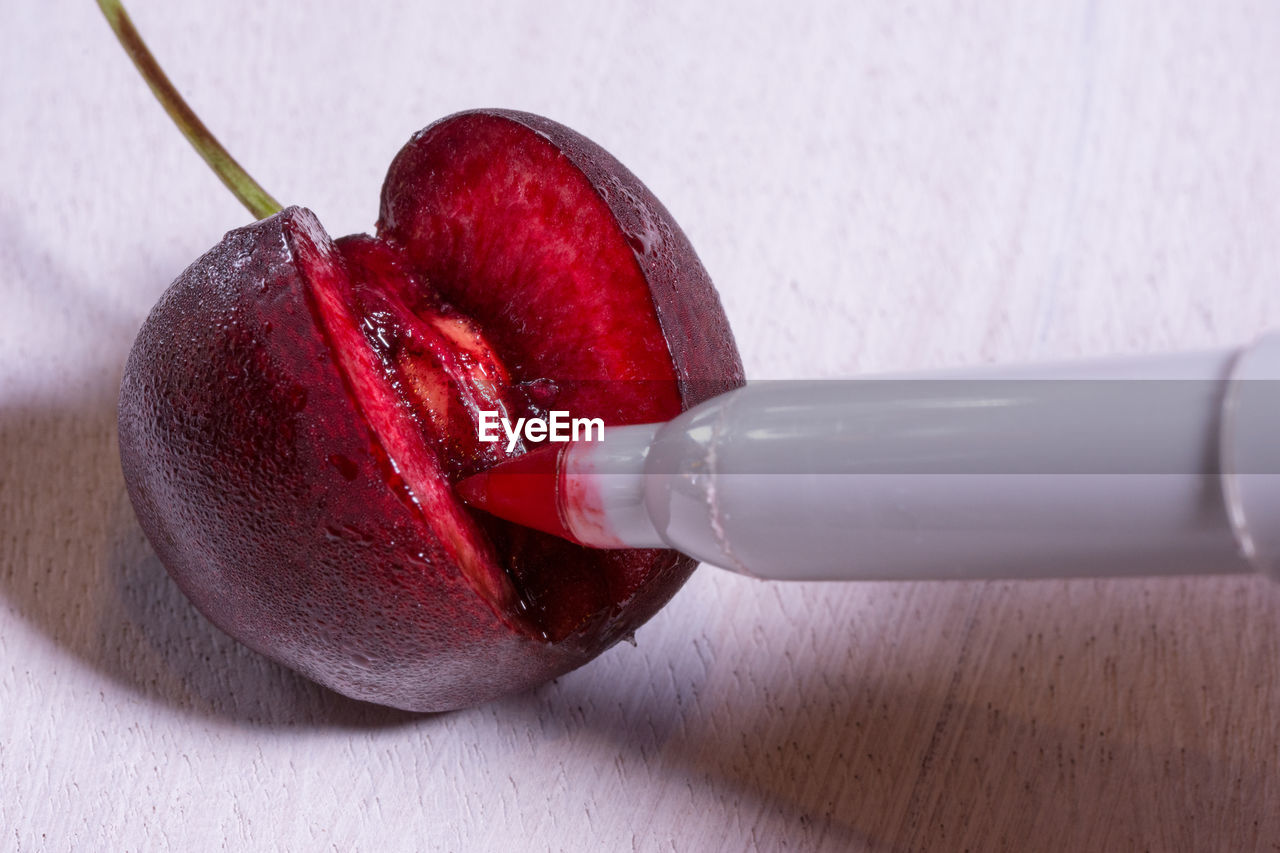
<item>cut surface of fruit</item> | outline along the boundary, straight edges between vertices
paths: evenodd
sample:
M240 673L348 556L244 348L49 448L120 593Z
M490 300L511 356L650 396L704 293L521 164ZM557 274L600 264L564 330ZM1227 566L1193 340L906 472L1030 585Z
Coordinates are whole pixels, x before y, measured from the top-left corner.
M423 130L396 156L384 186L378 234L404 248L409 261L449 303L481 324L514 376L548 377L576 384L559 397L557 403L581 402L621 424L664 420L743 381L741 364L717 294L694 251L665 208L635 176L602 149L567 128L538 116L506 110L456 114Z
M349 237L342 249L334 245L309 211L299 211L285 222L285 232L307 287L307 295L353 401L394 468L394 485L408 507L435 531L456 565L500 616L518 612L523 606L507 575L498 567L485 535L456 501L447 472L467 463L463 449L474 444L475 424L453 415L471 408L458 403L486 395L490 404L506 411L501 395L509 386L485 381L490 376L499 380L504 372L477 335L459 345L436 328L450 319L436 313L420 318L405 307L401 296L415 286L378 242Z
M659 202L631 173L605 152L562 126L530 114L486 110L449 117L419 133L393 162L384 187L379 234L403 250L408 262L444 299L481 325L516 381L547 380L552 384L541 406L567 411L576 417L601 417L607 425L662 421L742 382L742 369L717 296L691 246ZM547 535L491 520L486 523L511 572L529 592L533 610L558 627L555 637L590 630L593 618L606 631L613 602L628 601L648 582L654 556L637 560L634 552L606 552L579 548Z

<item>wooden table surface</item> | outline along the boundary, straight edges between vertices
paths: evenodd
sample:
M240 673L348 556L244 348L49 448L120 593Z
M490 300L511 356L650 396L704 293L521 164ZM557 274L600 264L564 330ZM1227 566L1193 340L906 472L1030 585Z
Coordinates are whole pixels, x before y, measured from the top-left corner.
M674 850L1270 851L1280 846L1280 589L1261 579L765 585L705 569L629 644L537 691L454 714L418 717L346 701L243 649L201 619L168 579L144 540L125 495L116 455L113 400L130 340L150 306L181 268L247 218L170 127L87 1L8 7L0 92L0 608L0 850ZM407 136L436 117L470 106L509 106L547 114L595 138L641 176L681 221L718 285L752 378L835 377L870 371L1240 344L1280 320L1280 5L1262 2L980 3L343 3L135 2L135 19L177 82L241 161L281 199L310 205L333 234L372 228L383 170Z

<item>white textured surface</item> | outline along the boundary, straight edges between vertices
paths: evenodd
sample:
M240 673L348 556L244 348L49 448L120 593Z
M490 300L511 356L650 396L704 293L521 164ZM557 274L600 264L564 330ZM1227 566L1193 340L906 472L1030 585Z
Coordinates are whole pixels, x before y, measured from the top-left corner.
M637 639L538 692L448 716L418 718L346 702L239 648L196 616L151 556L128 506L116 460L113 406L123 358L144 313L178 271L247 217L169 126L88 1L7 4L0 85L0 745L0 849L733 850L737 849L1272 850L1279 839L1280 590L1259 579L773 587L703 570ZM1280 320L1280 7L1268 2L991 3L358 3L135 2L134 17L180 87L243 163L282 200L310 205L335 234L372 227L382 173L402 141L433 118L467 106L510 106L547 114L595 138L641 176L682 222L719 286L752 377L839 376L857 371L1237 343Z

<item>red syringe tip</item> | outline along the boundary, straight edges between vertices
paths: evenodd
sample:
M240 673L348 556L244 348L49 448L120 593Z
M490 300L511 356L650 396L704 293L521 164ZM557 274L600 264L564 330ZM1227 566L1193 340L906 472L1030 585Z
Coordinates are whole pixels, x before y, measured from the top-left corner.
M568 445L559 444L541 447L459 481L455 486L455 492L467 504L504 520L577 542L562 519L559 507L560 465L561 454Z

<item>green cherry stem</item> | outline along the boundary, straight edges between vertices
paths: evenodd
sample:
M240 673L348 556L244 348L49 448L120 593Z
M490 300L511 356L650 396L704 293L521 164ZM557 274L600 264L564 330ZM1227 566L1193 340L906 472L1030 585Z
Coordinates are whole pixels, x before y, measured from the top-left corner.
M282 206L245 171L217 140L178 92L150 52L119 0L98 0L99 5L122 46L165 110L191 144L227 187L245 206L255 218L261 219L280 211Z

